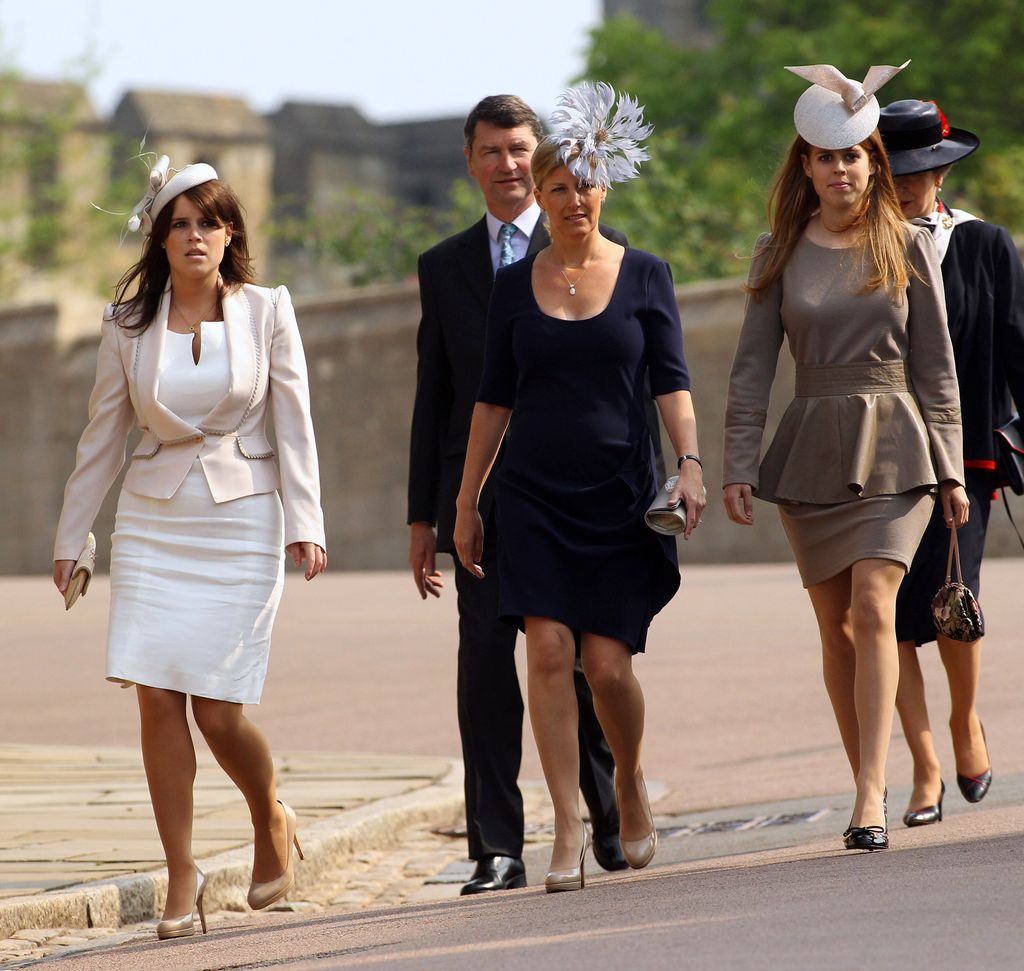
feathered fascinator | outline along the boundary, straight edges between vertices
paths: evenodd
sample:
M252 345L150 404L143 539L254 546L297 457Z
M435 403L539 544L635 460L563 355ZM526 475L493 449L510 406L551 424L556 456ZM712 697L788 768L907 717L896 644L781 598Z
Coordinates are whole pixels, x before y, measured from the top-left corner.
M623 182L637 177L639 164L649 159L649 153L638 143L650 135L654 126L643 123L643 107L627 94L620 94L616 103L615 90L605 82L586 82L565 91L556 102L560 107L552 113L549 122L553 130L549 139L559 146L558 157L579 181L606 188L613 182Z
M794 123L799 134L810 144L823 149L837 149L856 145L865 140L878 125L880 108L874 93L909 64L908 60L899 66L872 66L862 82L847 78L832 65L825 64L790 67L785 69L813 83L798 100L794 112Z
M169 156L163 155L156 162L150 170L148 187L142 199L133 207L127 222L127 230L134 233L143 228L144 235L149 236L152 231L153 223L167 203L182 193L203 183L218 179L218 174L212 166L206 163L189 164L180 170L171 169Z

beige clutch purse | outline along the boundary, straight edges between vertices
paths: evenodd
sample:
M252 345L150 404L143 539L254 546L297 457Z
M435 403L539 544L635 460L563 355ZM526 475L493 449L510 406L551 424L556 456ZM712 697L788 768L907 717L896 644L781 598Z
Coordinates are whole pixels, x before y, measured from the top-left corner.
M686 505L681 501L675 506L668 505L670 495L678 480L678 476L671 476L656 495L654 500L645 514L645 522L653 531L666 535L676 535L684 532L686 520Z
M91 531L87 537L86 545L76 563L67 588L64 595L66 610L70 609L79 597L86 593L95 567L96 553L96 540L94 535Z

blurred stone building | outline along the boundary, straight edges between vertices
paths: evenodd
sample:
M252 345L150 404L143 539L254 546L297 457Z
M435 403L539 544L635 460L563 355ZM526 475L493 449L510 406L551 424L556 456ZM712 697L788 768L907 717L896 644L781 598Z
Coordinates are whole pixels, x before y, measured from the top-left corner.
M165 91L129 90L108 118L99 118L80 85L0 78L0 302L40 299L66 287L92 293L108 288L131 261L124 249L141 245L136 235L117 243L125 219L96 209L126 212L143 193L146 167L132 158L141 151L170 155L172 162L209 161L238 192L245 206L260 277L273 279L275 263L286 256L292 269L302 252L274 237L270 227L279 218L301 219L312 213L323 220L344 205L345 191L366 191L400 203L447 208L452 183L465 175L460 117L376 125L351 106L290 102L263 116L238 97ZM345 283L344 267L298 274L298 289L314 290Z

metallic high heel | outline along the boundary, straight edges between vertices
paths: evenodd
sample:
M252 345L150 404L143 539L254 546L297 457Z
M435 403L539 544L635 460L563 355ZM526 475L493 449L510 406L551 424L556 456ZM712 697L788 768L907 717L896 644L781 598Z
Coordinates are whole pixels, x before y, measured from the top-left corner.
M584 868L585 856L590 844L588 831L585 823L581 823L583 831L583 841L579 864L576 868L549 870L545 877L545 888L547 893L582 890L585 885L585 879Z
M649 834L640 840L627 841L620 838L620 843L624 857L631 868L641 869L647 866L654 857L657 845L658 837L657 831L650 808L645 782L641 774L640 783L647 814L651 822L651 830Z
M181 917L161 920L158 924L156 930L159 940L189 937L195 934L194 912L198 910L203 935L207 933L207 926L204 909L203 896L206 886L206 877L197 867L196 872L196 891L193 909L187 914Z
M944 782L940 780L941 785L939 798L937 804L914 810L909 808L902 818L906 827L914 827L941 822L943 818L942 806L946 788Z
M305 859L296 833L297 821L295 812L284 802L278 800L286 816L286 825L288 856L288 862L284 871L278 878L267 882L251 882L247 897L248 906L254 910L264 909L283 898L293 888L295 881L294 857L291 851L293 845L300 859Z
M958 787L966 801L973 803L980 802L990 789L993 777L991 765L982 774L976 777L963 776L957 771L956 778ZM982 723L981 730L987 751L987 737Z

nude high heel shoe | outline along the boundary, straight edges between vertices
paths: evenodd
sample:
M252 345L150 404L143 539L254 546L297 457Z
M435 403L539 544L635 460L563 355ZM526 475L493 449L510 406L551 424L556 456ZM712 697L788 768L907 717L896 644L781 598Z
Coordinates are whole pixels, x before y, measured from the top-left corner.
M159 940L189 937L195 934L194 912L198 910L203 935L207 933L207 925L204 911L203 896L206 885L205 875L196 868L196 891L193 909L187 914L181 917L161 920L156 927L157 935Z
M305 859L296 833L297 825L296 815L290 806L278 800L286 816L287 831L288 862L284 872L274 880L266 882L251 882L247 897L248 906L254 910L264 909L283 898L293 888L295 881L294 857L291 851L293 845L300 859Z
M582 823L583 841L580 856L579 865L573 868L549 870L545 877L545 889L547 893L582 890L585 885L585 877L584 870L585 856L590 844L588 831L585 823Z
M651 829L648 835L639 840L624 840L620 838L620 843L624 857L631 868L641 869L647 866L654 857L657 845L658 836L657 831L650 808L645 782L641 774L640 784L647 815L651 822Z

